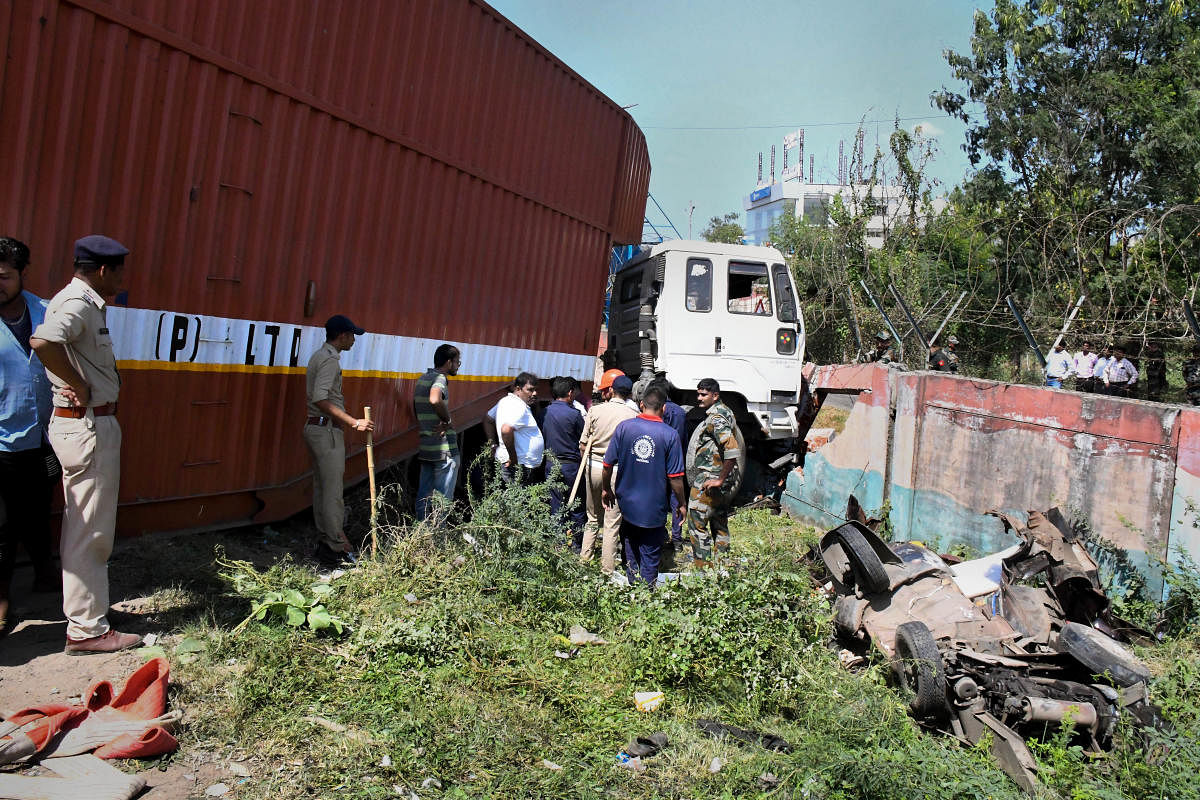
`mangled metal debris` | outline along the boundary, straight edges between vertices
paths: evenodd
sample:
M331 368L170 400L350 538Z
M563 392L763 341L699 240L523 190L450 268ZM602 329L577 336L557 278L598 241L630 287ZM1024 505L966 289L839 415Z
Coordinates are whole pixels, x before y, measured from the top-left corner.
M1143 727L1163 724L1147 696L1148 668L1118 642L1146 635L1114 616L1098 581L1098 566L1059 511L1030 512L1028 525L998 514L1018 542L1009 548L980 559L953 564L918 543L884 543L851 502L851 521L830 530L820 541L821 558L829 572L838 639L861 652L873 646L892 662L897 685L908 696L911 714L923 724L974 744L990 737L992 752L1006 772L1028 792L1037 787L1037 765L1024 740L1072 725L1075 742L1091 752L1108 747L1119 720L1128 716Z

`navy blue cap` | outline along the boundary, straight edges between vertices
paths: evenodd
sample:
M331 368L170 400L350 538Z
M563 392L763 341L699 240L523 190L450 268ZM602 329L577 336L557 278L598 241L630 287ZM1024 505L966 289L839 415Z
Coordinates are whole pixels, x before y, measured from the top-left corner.
M365 330L357 326L347 317L343 315L334 315L328 319L325 325L326 335L330 338L348 332L352 332L358 335L364 334Z
M614 391L619 391L632 392L633 388L633 382L628 376L622 375L615 378L612 382L612 387Z
M101 235L90 235L76 240L74 248L74 259L83 262L107 264L121 264L130 251L123 245L114 239Z

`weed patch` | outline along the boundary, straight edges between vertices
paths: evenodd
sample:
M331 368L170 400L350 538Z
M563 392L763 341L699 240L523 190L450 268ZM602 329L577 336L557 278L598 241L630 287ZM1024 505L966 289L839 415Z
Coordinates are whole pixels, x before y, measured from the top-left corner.
M732 518L734 547L727 574L691 574L657 591L616 586L565 549L537 488L498 486L474 500L470 519L451 514L438 525L395 526L383 532L381 552L332 584L320 600L329 614L348 625L343 634L251 618L239 632L210 620L187 631L206 645L176 672L195 740L244 748L275 768L238 788L243 798L377 798L402 796L495 798L706 797L909 798L1022 796L985 751L920 731L887 681L887 666L877 663L855 674L842 668L832 647L829 605L810 575L807 555L818 534L763 511L743 511ZM1163 649L1154 691L1176 730L1154 745L1157 760L1147 761L1133 728L1118 735L1119 748L1101 763L1073 761L1074 753L1053 743L1038 753L1048 773L1046 796L1120 797L1120 786L1145 788L1138 796L1188 796L1199 737L1195 641L1180 639ZM314 572L288 561L260 572L226 560L221 567L228 603L240 606L243 620L271 594L313 601ZM793 745L788 754L711 736L696 727L699 718L777 734ZM664 731L671 743L638 774L617 766L617 753L633 736ZM632 694L646 689L666 692L666 703L653 714L635 711ZM566 649L562 638L576 624L609 642Z

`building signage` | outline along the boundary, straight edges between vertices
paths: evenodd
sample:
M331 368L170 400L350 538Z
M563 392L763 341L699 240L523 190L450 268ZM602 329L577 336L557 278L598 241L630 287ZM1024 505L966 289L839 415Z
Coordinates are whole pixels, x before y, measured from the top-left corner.
M757 202L765 198L769 198L771 194L771 186L765 186L751 192L750 197L750 202Z

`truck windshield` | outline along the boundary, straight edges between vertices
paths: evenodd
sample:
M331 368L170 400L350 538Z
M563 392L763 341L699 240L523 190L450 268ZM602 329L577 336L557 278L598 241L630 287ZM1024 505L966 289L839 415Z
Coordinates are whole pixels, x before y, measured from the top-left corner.
M775 264L772 268L778 305L778 320L787 323L795 323L797 319L795 299L790 280L787 267L782 264Z
M766 264L730 262L728 280L728 311L734 313L771 316L772 310L768 275Z

